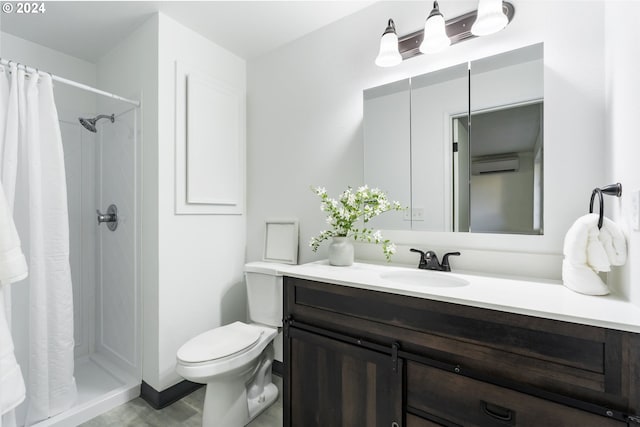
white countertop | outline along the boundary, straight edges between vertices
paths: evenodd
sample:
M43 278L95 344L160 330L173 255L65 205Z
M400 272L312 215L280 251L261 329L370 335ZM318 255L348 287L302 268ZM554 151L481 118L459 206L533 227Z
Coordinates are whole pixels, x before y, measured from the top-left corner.
M321 261L300 265L282 266L281 271L283 275L347 286L490 309L607 328L640 333L640 308L619 296L611 294L606 296L589 296L576 293L562 285L561 281L488 275L476 273L460 272L444 273L390 265L355 263L349 267L337 267L328 265L327 261ZM441 287L402 283L382 278L380 273L388 273L393 271L405 272L414 271L428 275L444 275L463 279L469 282L467 286L453 287Z

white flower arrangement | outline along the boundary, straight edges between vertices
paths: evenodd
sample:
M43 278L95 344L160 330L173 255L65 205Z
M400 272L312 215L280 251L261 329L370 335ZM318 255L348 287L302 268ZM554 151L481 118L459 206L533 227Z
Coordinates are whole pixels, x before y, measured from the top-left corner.
M332 229L323 231L318 235L312 238L309 245L315 253L322 242L332 237L351 237L355 240L372 243L381 244L387 261L390 261L391 255L395 253L397 247L389 240L383 238L380 230L374 230L365 226L375 216L391 210L400 211L405 209L397 201L389 202L385 193L377 188L370 189L367 185L358 188L355 192L350 186L340 194L338 200L329 197L324 187L311 188L321 199L320 209L328 213L326 220ZM363 224L361 228L355 227L360 220Z

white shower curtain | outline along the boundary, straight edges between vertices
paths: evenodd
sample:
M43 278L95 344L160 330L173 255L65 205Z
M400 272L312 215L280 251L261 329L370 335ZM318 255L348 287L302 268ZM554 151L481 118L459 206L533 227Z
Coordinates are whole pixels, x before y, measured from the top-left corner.
M57 112L54 101L51 77L45 74L29 73L12 67L10 87L7 101L1 101L6 107L5 129L2 138L2 183L9 207L13 206L16 225L28 261L30 277L19 286L28 285L28 325L13 324L14 333L28 334L28 360L18 360L25 375L27 393L25 425L29 425L57 414L71 407L77 398L77 393L74 375L73 305L69 253L69 233L65 170L62 144Z

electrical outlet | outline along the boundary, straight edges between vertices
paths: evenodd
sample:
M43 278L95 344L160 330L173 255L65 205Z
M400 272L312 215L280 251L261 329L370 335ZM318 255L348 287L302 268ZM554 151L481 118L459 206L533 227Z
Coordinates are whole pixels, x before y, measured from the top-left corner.
M412 209L408 209L404 211L404 215L403 220L408 221L424 221L424 209L422 208L414 208Z
M640 231L640 190L632 191L631 198L631 207L632 227L634 231Z

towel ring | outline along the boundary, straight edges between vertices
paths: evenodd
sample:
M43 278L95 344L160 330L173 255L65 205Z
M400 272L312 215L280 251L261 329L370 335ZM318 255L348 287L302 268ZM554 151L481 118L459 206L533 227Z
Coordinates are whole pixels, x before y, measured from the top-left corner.
M592 192L589 207L589 213L593 213L593 206L596 194L598 195L599 201L599 210L598 229L602 228L604 216L604 210L603 193L609 195L615 195L616 197L620 197L622 193L622 187L621 183L614 184L608 185L602 188L595 188Z
M600 188L595 188L592 192L589 208L589 213L593 213L593 206L596 193L599 197L599 210L598 229L601 229L603 224L604 212L604 208L602 192Z

